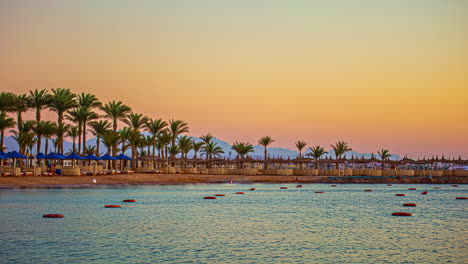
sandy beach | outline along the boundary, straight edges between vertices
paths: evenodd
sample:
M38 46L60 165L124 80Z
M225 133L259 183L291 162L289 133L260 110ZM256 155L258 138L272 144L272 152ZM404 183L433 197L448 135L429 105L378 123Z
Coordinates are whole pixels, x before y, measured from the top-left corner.
M73 177L75 176L41 176L19 177L0 177L0 188L28 188L54 186L78 186L101 185L173 185L184 184L215 183L227 183L231 180L235 183L296 183L296 177L302 183L307 183L320 182L328 178L327 176L269 176L225 175L171 174L130 174L126 175L87 176ZM91 183L93 178L96 179L96 184Z
M444 181L434 180L431 182L426 179L385 180L385 179L363 181L359 179L349 180L351 179L337 177L333 180L329 179L328 176L291 176L257 175L252 176L246 175L210 175L188 174L128 174L126 175L88 176L40 176L18 177L0 177L0 188L51 188L59 186L66 188L84 188L95 185L169 185L192 184L228 183L232 180L233 183L242 183L246 184L253 183L439 183L455 183L464 184L468 183L466 177L460 178L454 178L449 181ZM96 184L91 181L96 178Z

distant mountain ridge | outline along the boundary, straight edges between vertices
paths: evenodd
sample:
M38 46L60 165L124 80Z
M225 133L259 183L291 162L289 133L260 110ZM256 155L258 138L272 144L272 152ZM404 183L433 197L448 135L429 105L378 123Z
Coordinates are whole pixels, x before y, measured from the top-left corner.
M299 152L294 150L278 147L268 148L268 154L270 158L288 158L292 159L298 157ZM236 152L231 149L231 145L224 141L214 137L213 141L217 143L219 147L223 148L224 153L223 157L230 158L236 158ZM7 151L18 151L18 146L13 137L9 136L4 138ZM248 155L255 159L264 159L264 147L259 145L254 145L254 152ZM363 157L368 159L373 155L370 153L360 153L353 151L346 152L346 158L356 157L359 158ZM73 143L69 141L64 141L64 148L65 152L70 152L73 147ZM96 136L86 141L88 145L96 145ZM104 144L100 143L100 150L101 154L106 153L107 149ZM324 157L331 157L335 158L335 154L333 150L329 150L327 155L325 153ZM401 159L401 156L397 154L392 154L390 158L392 160L397 160ZM51 142L49 142L49 152L53 152L53 147ZM45 140L43 140L42 143L41 152L44 152ZM196 143L202 140L196 137L192 137ZM125 155L131 155L131 150L126 150ZM190 150L189 157L193 157L193 151ZM378 158L378 154L374 153L374 157ZM34 145L33 151L35 154L36 148ZM305 150L304 155L310 151ZM146 135L149 132L142 132Z

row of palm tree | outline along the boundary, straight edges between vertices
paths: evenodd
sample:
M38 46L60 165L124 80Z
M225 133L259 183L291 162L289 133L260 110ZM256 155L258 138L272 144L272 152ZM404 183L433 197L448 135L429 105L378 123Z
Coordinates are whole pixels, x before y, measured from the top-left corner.
M156 155L161 158L178 156L186 159L190 151L194 152L194 157L198 158L198 153L208 159L221 157L224 152L213 139L213 135L209 133L201 136L199 142L188 136L182 135L189 132L188 124L180 120L171 120L167 122L161 119L153 119L138 113L134 113L131 108L120 101L111 101L104 104L94 95L89 93L74 94L70 89L58 88L49 90L31 90L28 94L0 93L0 150L4 150L4 136L5 130L16 127L16 130L10 130L17 142L21 153L32 153L34 144L36 145L36 152L41 152L42 140L45 140L44 153L49 153L49 145L51 141L55 151L64 154L64 138L72 138L73 145L72 152L83 154L91 153L101 155L100 143L107 147L107 153L116 156L119 151L123 153L130 148L133 158L146 155ZM247 142L237 141L232 144L232 149L237 153L237 157L242 159L254 151L253 145ZM338 159L342 158L346 152L352 150L346 142L339 141L335 145L331 145ZM267 135L258 140L258 144L264 147L264 158L268 158L268 147L276 141ZM327 153L322 146L311 147L306 155L318 159ZM42 120L42 113L47 110L57 113L57 122L47 121ZM306 142L300 140L295 143L299 153L298 158L302 158ZM88 131L97 138L95 146L86 145ZM22 115L30 110L35 111L35 120L28 120L24 121ZM383 149L379 153L384 161L390 157L389 151ZM16 114L16 119L9 117L8 113ZM125 125L119 130L119 123ZM145 136L144 131L150 134Z

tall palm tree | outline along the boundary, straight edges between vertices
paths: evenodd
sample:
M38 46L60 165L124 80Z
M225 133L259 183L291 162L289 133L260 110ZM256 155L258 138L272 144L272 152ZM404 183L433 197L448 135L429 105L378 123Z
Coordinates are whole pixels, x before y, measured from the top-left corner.
M15 125L16 124L13 118L9 117L8 116L4 111L0 111L0 150L3 151L4 149L4 135L5 129L13 128Z
M81 153L82 141L82 134L84 133L83 128L83 123L89 114L89 111L85 108L87 107L75 107L72 109L67 111L66 119L70 120L71 122L75 123L78 128L78 146L77 153Z
M204 144L200 152L203 154L205 154L205 158L208 159L216 158L217 157L221 157L221 154L224 154L224 152L221 147L219 147L217 143L212 141L210 143L206 144Z
M70 126L67 131L66 134L66 136L71 137L73 142L73 148L72 153L76 153L76 139L79 135L79 127L77 126Z
M343 141L338 141L335 145L331 145L335 153L337 159L341 159L343 155L344 157L345 155L345 153L349 151L352 151L351 147L350 149L347 143Z
M212 134L211 133L207 133L207 134L201 136L200 138L202 141L203 142L206 144L210 144L213 138L214 138Z
M117 132L118 121L122 121L125 120L126 116L131 112L131 108L120 101L116 102L117 101L111 101L102 106L101 109L104 113L104 117L111 119L113 126L113 132Z
M104 132L102 136L102 141L105 146L106 146L107 150L107 154L111 155L112 152L116 153L117 151L117 147L118 143L120 140L120 134L117 132L112 131L114 130L108 130Z
M164 121L161 119L149 119L145 126L145 130L150 132L152 136L153 141L152 142L153 151L153 155L155 155L155 151L157 138L158 135L165 130L168 124Z
M15 95L12 106L11 107L11 111L16 113L17 117L18 134L21 134L22 130L22 122L23 124L22 118L22 114L28 111L30 107L29 108L28 101L28 96L25 94L21 94L19 95Z
M100 145L101 139L103 135L111 126L111 124L106 120L101 120L97 121L93 121L88 124L91 126L90 132L96 137L97 137L96 143L97 149L96 148L97 155L100 155Z
M295 144L299 152L299 158L302 158L302 148L303 150L306 146L308 144L304 141L300 140L295 143Z
M60 146L59 144L60 142L64 142L64 137L68 129L71 125L70 124L62 123L60 124L56 124L56 129L55 134L56 138L56 142L55 146L56 150L54 151L58 152Z
M239 158L243 158L250 153L254 152L254 149L252 144L245 142L241 142L235 141L232 146L231 149L237 152Z
M136 163L135 161L137 158L138 151L138 147L144 139L144 138L140 132L141 131L134 129L130 129L129 132L127 139L131 147L132 151L132 157L133 161L132 164L132 168L135 168Z
M56 112L58 117L57 120L57 125L61 125L63 122L65 112L78 105L75 99L76 95L69 90L71 89L60 88L52 89L52 97L50 101L50 105L49 106L50 110ZM58 152L63 154L63 140L58 142L57 141L58 147ZM63 139L63 136L59 137Z
M32 132L35 125L35 121L31 120L26 120L28 121L23 122L18 126L17 130L10 130L11 133L13 133L13 138L17 141L19 148L19 152L23 154L26 154L27 148L29 148L34 142L34 133Z
M312 147L314 148L309 147L309 149L311 152L309 153L316 161L320 159L320 157L328 153L328 152L325 151L323 147L319 146ZM316 168L318 168L318 163L316 163Z
M162 131L157 137L157 147L159 154L157 155L164 159L166 156L167 158L167 153L165 152L166 146L168 146L169 145L171 141L171 137L168 131Z
M31 108L35 109L36 115L36 121L38 124L41 120L41 111L50 105L52 98L52 97L45 88L41 90L35 89L34 91L30 90L29 93L28 103Z
M385 162L387 159L388 161L391 156L390 151L388 149L384 149L382 148L379 152L378 150L378 154L381 158L382 164L382 170L386 169L385 168Z
M197 159L197 153L200 151L204 144L204 142L195 142L192 138L192 148L194 151L194 157L192 158Z
M118 132L120 136L120 141L118 141L122 144L121 147L121 154L124 154L129 146L130 145L127 145L128 140L132 131L134 131L134 130L128 127L124 127ZM117 153L113 151L113 155L114 157ZM118 147L113 148L116 150L117 148Z
M188 133L189 131L189 129L188 124L180 120L173 120L173 119L169 121L169 127L168 127L171 138L171 142L174 147L176 144L176 140L178 136L184 133Z
M83 135L83 151L86 147L86 143L87 127L88 121L90 121L98 118L97 112L96 114L93 110L93 109L101 106L101 102L99 101L95 95L87 93L82 93L77 96L77 101L80 108L83 108L82 112L86 112L85 113L83 117L85 118L82 120L83 129L82 127Z
M55 123L50 121L46 121L44 124L43 136L44 136L46 144L45 145L45 149L44 154L47 155L49 150L49 139L55 135L57 134L57 123ZM58 140L57 143L58 144L59 144ZM63 127L63 124L62 125Z
M191 137L185 136L181 136L179 137L178 138L178 143L180 150L182 154L181 158L187 158L187 155L189 151L193 149L192 141Z
M36 152L39 154L42 146L42 138L46 132L46 128L49 124L47 123L53 123L50 121L39 121L38 123L37 121L33 129L33 130L36 135L37 141Z
M274 142L275 142L275 140L268 136L264 136L258 140L258 144L264 147L264 159L266 160L268 156L267 153L267 147Z
M144 126L145 126L149 119L141 114L133 113L131 113L126 115L126 119L123 120L125 124L127 124L131 129L135 130L139 130Z
M15 100L16 95L14 93L8 92L0 92L0 111L7 112L12 112L12 110Z

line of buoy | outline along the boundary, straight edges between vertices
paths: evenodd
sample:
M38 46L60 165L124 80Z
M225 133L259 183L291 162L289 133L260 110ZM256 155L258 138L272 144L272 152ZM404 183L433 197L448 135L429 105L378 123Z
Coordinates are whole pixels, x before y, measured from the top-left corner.
M246 194L243 192L237 192L234 194Z
M108 208L121 208L121 205L106 205L103 207Z
M403 206L414 207L416 207L418 205L414 203L404 203Z
M392 184L387 184L387 186L392 186Z
M303 186L301 185L297 185L296 188L303 188Z
M408 188L408 190L418 190L415 188Z
M412 216L412 214L407 212L395 212L391 214L394 216Z
M468 199L468 197L456 197L456 199L460 200L464 200Z
M216 194L213 196L227 196L224 194Z
M453 184L455 185L450 185L454 187L458 187L460 186Z
M337 185L331 185L331 187L337 187Z
M315 191L315 193L325 193L322 191Z
M278 189L288 189L288 187L281 187Z
M127 200L123 200L123 202L136 202L136 200L134 199L125 199Z
M397 194L394 196L406 196L406 194Z
M62 214L43 214L43 218L62 218L65 216Z
M427 191L425 191L421 193L421 195L425 195L429 192Z
M441 189L441 187L435 187L432 189Z
M208 196L207 197L203 197L203 199L218 199L216 197Z
M256 190L256 188L250 188L249 190L254 191L252 190Z
M372 192L372 190L370 189L366 189L368 190L364 190L364 192Z

